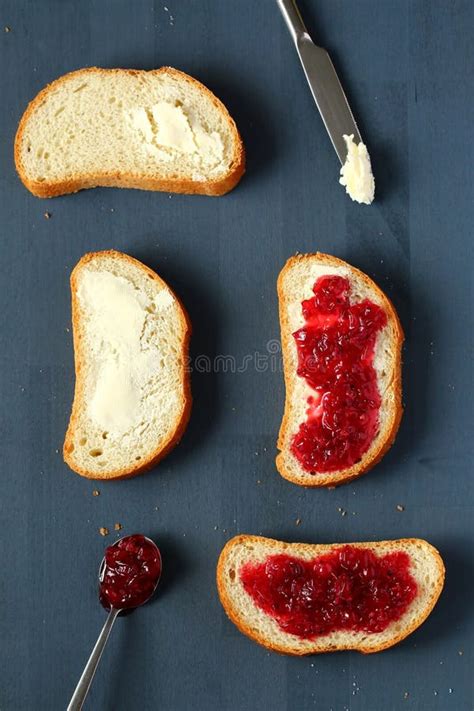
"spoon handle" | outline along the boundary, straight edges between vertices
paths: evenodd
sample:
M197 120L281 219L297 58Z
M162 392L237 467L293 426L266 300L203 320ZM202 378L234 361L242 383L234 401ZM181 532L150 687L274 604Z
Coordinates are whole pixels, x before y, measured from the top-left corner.
M88 692L104 649L116 618L120 611L119 609L111 608L109 614L82 674L66 711L80 711L82 707Z

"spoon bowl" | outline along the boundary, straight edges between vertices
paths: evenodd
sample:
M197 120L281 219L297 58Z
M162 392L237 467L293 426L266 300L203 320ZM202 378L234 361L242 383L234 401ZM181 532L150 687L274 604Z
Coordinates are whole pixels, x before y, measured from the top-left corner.
M156 544L149 538L140 534L135 534L120 538L107 548L99 569L99 598L102 605L107 609L131 610L148 602L157 589L162 573L162 562L160 550Z

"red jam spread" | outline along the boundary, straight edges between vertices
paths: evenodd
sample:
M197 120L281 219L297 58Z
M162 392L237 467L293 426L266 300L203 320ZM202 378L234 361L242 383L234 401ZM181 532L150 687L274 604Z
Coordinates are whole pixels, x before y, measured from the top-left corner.
M105 608L129 609L141 605L153 594L161 574L161 557L158 547L148 538L140 534L135 534L121 539L106 549L105 556L105 562L100 574L100 601Z
M313 288L314 296L302 302L302 311L305 321L304 326L294 333L298 356L297 374L305 380L315 393L308 398L307 419L300 426L292 441L291 450L304 469L312 473L336 471L347 468L358 462L369 447L377 433L381 401L373 359L377 335L388 322L383 308L368 300L351 304L349 300L350 285L348 279L333 275L319 277Z
M259 608L276 620L283 631L304 638L309 639L341 630L374 633L382 632L388 625L401 617L417 594L417 585L410 572L410 557L404 552L397 552L378 557L370 550L347 545L308 561L286 555L271 555L265 562L257 564L248 563L241 568L240 577L244 588Z

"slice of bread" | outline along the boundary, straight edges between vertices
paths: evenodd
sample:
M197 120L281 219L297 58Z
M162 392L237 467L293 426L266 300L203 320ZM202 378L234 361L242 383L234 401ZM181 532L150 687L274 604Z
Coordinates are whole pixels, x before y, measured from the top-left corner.
M276 459L277 469L283 477L296 484L311 487L331 487L353 480L367 471L381 459L394 441L402 416L401 393L401 350L404 336L396 311L388 298L367 275L343 261L332 256L320 253L296 255L288 260L278 278L278 294L286 397L284 414L278 438L277 446L280 451ZM350 284L349 298L351 303L368 299L381 307L387 316L387 325L377 334L373 363L376 372L378 388L381 398L378 432L367 450L360 460L348 468L335 471L311 473L305 469L291 451L292 441L301 423L306 422L307 399L314 393L303 377L297 375L298 359L297 350L293 333L303 326L302 301L313 296L313 287L318 278L325 275L338 275L348 279Z
M152 71L88 68L66 74L44 88L28 106L20 122L15 141L15 162L21 181L37 197L51 197L97 186L119 187L193 194L222 195L236 186L245 170L245 157L243 145L235 123L222 103L201 83L182 72L168 67Z
M419 539L404 539L389 541L323 545L319 544L287 543L259 536L239 535L227 542L220 555L217 568L217 584L220 600L228 617L243 633L269 649L285 654L302 655L344 650L355 650L365 653L377 652L397 644L411 633L425 621L438 599L444 584L444 564L437 550L426 541ZM283 554L308 561L342 546L349 545L370 549L377 556L403 551L410 556L410 573L417 585L417 594L403 615L398 620L391 623L383 632L375 633L356 631L335 631L323 636L307 639L285 632L275 619L256 606L251 596L246 592L240 577L241 568L248 563L261 563L272 555Z
M63 449L65 462L80 475L94 479L118 479L133 476L152 467L173 448L183 434L190 414L191 398L187 358L191 326L185 310L169 286L153 271L132 257L115 250L86 254L75 267L71 276L73 333L76 380L73 407Z

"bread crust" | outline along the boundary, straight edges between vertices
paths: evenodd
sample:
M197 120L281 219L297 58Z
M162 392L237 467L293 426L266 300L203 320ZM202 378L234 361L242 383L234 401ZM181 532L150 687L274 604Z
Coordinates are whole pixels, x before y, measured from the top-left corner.
M228 541L222 550L218 560L216 578L219 597L227 616L243 634L271 651L294 656L303 656L328 652L351 650L358 651L364 654L370 654L385 650L399 643L419 627L428 617L435 605L443 589L445 576L445 569L443 561L437 549L423 539L412 538L389 541L322 544L290 543L258 536L248 535L238 535ZM289 643L284 645L280 645L271 641L254 629L242 615L236 610L226 584L225 575L225 568L229 554L234 547L243 544L249 544L257 545L263 542L276 553L283 553L296 556L304 552L310 552L315 556L330 552L335 547L350 545L375 550L381 546L392 548L395 552L403 546L413 544L427 546L435 560L438 573L437 584L428 603L413 621L392 638L376 647L350 644L337 646L324 644L324 637L315 638L313 647L307 651Z
M201 194L211 196L221 196L233 189L238 183L245 171L245 149L236 125L225 106L208 88L192 77L181 71L170 67L163 67L154 70L106 69L95 67L89 67L67 73L44 87L28 105L20 121L15 138L14 155L16 170L25 187L34 195L41 198L48 198L76 192L83 189L98 187L132 188L151 191L190 194ZM124 72L131 75L149 74L177 76L195 86L215 105L231 128L234 138L235 149L232 166L228 173L214 180L202 181L183 180L179 178L173 179L150 178L128 172L117 171L92 174L78 174L67 180L38 182L28 178L21 157L21 145L25 129L31 116L36 108L47 99L49 93L73 76L87 75L92 72L107 74Z
M402 401L402 349L404 334L397 313L391 301L370 277L341 259L319 252L312 254L298 254L288 259L278 277L277 286L286 396L284 412L276 447L281 451L276 458L276 466L281 476L293 483L309 488L332 487L352 481L368 471L378 463L393 444L398 430L403 412ZM289 302L284 292L283 281L286 273L295 263L313 261L333 267L345 267L360 278L369 289L376 293L382 303L388 319L394 330L395 336L393 340L392 347L396 355L393 377L388 389L393 393L393 405L388 422L382 431L376 436L377 446L373 450L373 445L360 461L347 469L333 472L312 474L308 473L304 480L295 477L286 465L284 454L285 442L289 433L291 401L296 374L290 371L291 362L289 349L294 346L286 313L286 308Z
M125 479L133 477L152 468L176 446L184 433L191 413L192 401L189 370L187 364L190 337L192 329L189 317L182 303L168 284L151 269L138 260L126 254L113 250L88 253L83 256L73 269L70 279L72 302L72 313L74 358L76 377L72 409L63 447L63 457L66 464L74 471L84 477L97 480ZM80 270L95 258L106 256L122 260L140 268L148 276L163 287L169 289L179 305L182 337L181 364L182 407L169 438L147 458L129 467L101 473L88 470L78 465L72 456L75 428L86 399L83 394L84 384L79 374L82 368L79 325L81 317L80 308L77 296L77 277Z

